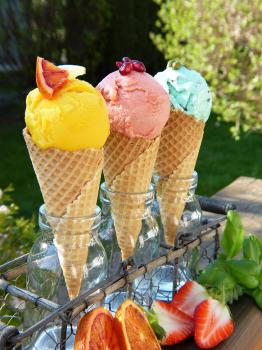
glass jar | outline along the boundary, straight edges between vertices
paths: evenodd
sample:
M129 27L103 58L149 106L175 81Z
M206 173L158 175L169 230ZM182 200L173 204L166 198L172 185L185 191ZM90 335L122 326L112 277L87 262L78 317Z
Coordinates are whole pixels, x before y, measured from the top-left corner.
M177 204L179 205L184 203L184 208L179 219L174 218L173 222L175 223L176 237L176 246L187 242L192 240L196 238L197 234L200 232L202 216L202 211L198 200L195 193L197 187L198 179L198 173L194 170L192 177L187 179L176 180L178 188L176 192L180 192L179 186L181 185L181 188L184 188L186 183L186 187L188 187L187 194L183 195L183 191L181 189L181 195L176 197ZM153 209L154 207L153 213L157 220L159 224L161 235L164 241L164 232L163 221L161 218L159 201L156 197L154 204ZM157 187L157 184L160 179L158 175L154 175L153 178L154 186Z
M185 207L180 220L178 229L177 234L177 244L182 245L190 241L194 240L201 231L202 213L201 207L195 193L197 188L198 180L198 172L194 171L191 179L189 180L190 184L185 202Z
M101 241L104 246L107 253L109 264L109 276L118 273L121 269L122 263L121 250L119 246L116 229L115 225L116 215L112 209L112 201L122 202L124 207L126 201L130 203L128 211L123 210L123 219L127 221L131 229L139 227L141 229L137 233L137 240L134 239L133 253L132 257L135 264L138 265L143 264L159 255L159 242L160 244L158 225L151 212L154 199L154 188L151 183L148 191L143 193L123 193L115 192L107 188L106 183L102 183L100 189L100 199L102 207L102 221L100 233L99 233ZM126 212L129 217L124 217ZM126 232L128 231L128 227L126 225Z
M86 291L106 279L108 266L106 253L100 240L98 232L100 227L101 219L101 209L97 206L94 215L87 217L55 217L47 214L44 204L39 208L39 234L34 243L28 256L28 272L26 277L27 289L40 296L55 302L61 305L69 301L68 290L72 283L81 286L79 293ZM26 309L24 322L27 328L39 320L45 311L28 304ZM64 237L64 250L61 249L61 237ZM68 273L63 266L66 266L72 274L72 278ZM64 278L65 271L67 278Z
M155 194L153 203L152 208L152 214L156 221L158 225L159 231L160 242L164 242L165 241L164 236L164 229L163 224L161 218L159 202L158 203L157 194L156 185L159 178L158 175L154 174L152 180L152 184L154 187L154 192ZM160 247L160 251L162 251L161 249Z
M100 193L100 198L102 206L102 228L100 232L100 238L104 246L107 253L109 264L109 274L111 276L120 272L122 268L122 257L121 250L118 243L121 238L121 232L117 232L116 228L123 227L116 221L122 219L126 221L125 232L125 239L128 240L127 232L132 232L132 229L137 230L137 238L133 238L134 244L132 257L133 263L137 266L144 264L153 259L159 256L159 246L160 242L158 225L152 214L152 208L155 196L153 184L150 184L148 191L143 193L123 193L115 192L107 188L106 183L102 183ZM144 276L136 279L133 284L131 290L126 288L106 298L105 304L113 313L126 297L140 297L146 293L150 293L153 291L149 287L152 282L150 272ZM118 203L122 204L124 209L118 206ZM116 213L115 208L119 208L119 213ZM133 242L130 239L128 242Z
M195 239L200 232L201 228L202 212L201 208L195 193L197 187L198 175L196 171L194 171L192 177L187 179L176 180L178 188L175 189L178 206L184 206L184 209L179 219L174 217L174 227L176 234L176 239L174 243L177 248ZM158 286L157 298L166 301L171 301L173 297L174 292L184 284L187 280L191 279L191 272L188 266L191 258L191 254L189 251L188 253L173 263L169 263L159 268L158 272L155 276ZM164 227L160 212L159 200L155 199L154 208L153 212L159 223L161 235L164 241ZM153 180L156 187L159 180L158 176L154 174ZM161 249L161 254L164 254L168 251L165 249ZM185 187L188 188L187 194L183 191Z

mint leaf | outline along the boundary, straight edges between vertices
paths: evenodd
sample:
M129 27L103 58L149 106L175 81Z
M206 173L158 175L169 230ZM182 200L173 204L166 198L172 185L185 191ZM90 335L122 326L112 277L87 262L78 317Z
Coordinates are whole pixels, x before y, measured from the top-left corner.
M225 262L226 261L221 260L217 260L208 265L201 273L198 278L198 282L204 286L206 287L225 288L230 288L234 287L236 283L235 282L234 278L226 271Z
M240 251L242 247L244 238L244 230L241 221L240 216L237 211L233 210L229 210L227 214L227 221L221 240L221 247L222 247L225 254L226 254L227 258L232 258L236 256Z
M258 264L251 260L241 259L243 260L233 260L227 261L227 265L230 271L230 272L238 283L243 286L249 289L253 289L258 287L259 283L259 273L260 269Z
M253 292L252 290L252 295L256 302L256 303L261 310L262 310L262 292L261 290L257 288L257 290L256 288Z
M247 259L255 262L258 264L260 263L262 254L262 250L261 243L260 239L256 236L254 235L250 235L244 239L243 246L243 256Z

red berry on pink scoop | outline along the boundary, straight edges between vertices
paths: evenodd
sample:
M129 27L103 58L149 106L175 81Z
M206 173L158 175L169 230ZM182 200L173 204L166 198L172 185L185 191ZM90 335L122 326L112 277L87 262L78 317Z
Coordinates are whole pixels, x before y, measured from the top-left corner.
M136 71L141 72L145 72L146 70L145 65L140 61L136 60L132 60L133 69Z
M131 59L128 57L123 57L122 60L124 62L131 62Z
M119 69L119 71L121 75L125 75L129 74L132 70L133 69L132 64L131 62L125 62Z
M130 73L133 70L141 73L146 71L145 65L140 61L136 60L132 60L128 57L124 57L122 58L122 62L120 61L116 61L116 65L121 75L126 75Z
M121 61L116 61L116 67L119 69L123 64L123 62Z

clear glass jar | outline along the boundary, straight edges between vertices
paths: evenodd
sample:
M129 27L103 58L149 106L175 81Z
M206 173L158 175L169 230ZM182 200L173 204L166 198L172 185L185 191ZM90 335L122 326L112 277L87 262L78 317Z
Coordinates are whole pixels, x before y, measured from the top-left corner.
M202 211L198 200L195 193L197 187L198 179L198 173L194 170L192 178L177 180L178 192L180 191L179 187L184 188L186 183L188 188L187 194L184 195L181 189L181 196L176 196L177 204L179 205L184 203L184 208L179 219L174 218L174 222L176 223L176 245L180 245L194 239L200 231L202 218ZM158 222L160 229L161 238L164 240L164 231L163 222L161 218L159 202L156 196L153 208L154 208L153 213L155 217ZM157 184L160 179L158 175L154 175L153 178L154 186L157 187Z
M160 208L159 203L157 197L156 185L159 178L156 174L154 174L152 179L152 183L154 187L154 192L155 194L153 203L152 208L152 214L155 219L156 220L158 225L159 231L160 242L164 242L165 241L164 236L164 229L163 224L161 219ZM160 247L160 251L162 251L161 249Z
M195 239L200 232L201 228L202 216L202 212L201 207L195 193L197 188L198 180L198 174L195 170L190 180L190 184L186 198L185 207L180 220L178 229L177 234L177 244L180 245L186 243Z
M128 224L126 232L129 232L129 227L139 228L139 232L137 232L137 238L134 244L132 258L135 265L138 266L147 262L159 256L159 249L160 241L158 225L152 214L152 208L155 196L153 184L150 184L148 191L143 193L121 193L112 191L106 187L106 183L102 183L100 193L100 199L102 206L102 228L100 232L100 238L104 246L107 253L109 264L109 275L113 275L119 273L122 268L122 261L121 250L118 243L119 239L119 232L116 231L116 226L120 228L120 225L115 223L116 215L114 208L114 203L122 203L123 207L128 204L129 211L123 210L120 215L123 215L123 219L126 219ZM151 286L152 282L150 272L145 276L136 279L133 284L131 290L124 289L107 297L104 305L114 312L125 298L132 297L140 301L141 296L152 292ZM128 217L125 217L125 213L128 213Z
M34 243L28 256L27 289L40 296L46 298L59 304L63 304L69 300L68 291L68 286L65 281L63 270L61 267L60 260L63 256L59 255L57 247L59 243L59 239L58 235L68 234L68 241L64 251L67 257L71 255L72 268L69 272L77 271L74 277L79 278L81 285L80 293L88 290L107 278L108 263L106 253L98 234L101 222L101 211L98 205L93 216L85 217L56 217L48 215L45 210L45 206L43 204L39 210L39 234ZM35 308L33 305L27 304L24 322L27 327L32 325L43 316L40 312L39 308ZM73 269L75 263L77 268ZM77 283L79 280L72 280ZM83 258L78 258L80 254ZM73 240L74 235L77 239Z
M109 275L117 273L121 270L121 262L122 264L121 251L118 242L117 234L114 220L115 216L112 207L111 201L116 200L123 203L128 201L130 204L127 218L122 218L128 220L130 227L139 227L140 229L137 236L136 242L134 242L133 254L132 257L136 265L143 264L159 255L159 246L160 242L158 225L151 212L154 199L154 188L151 183L148 191L143 193L121 193L112 191L106 187L106 183L102 183L100 189L100 199L102 207L102 221L100 233L99 232L101 241L104 246L107 253L109 264ZM123 211L123 215L125 215L125 211Z
M199 233L201 228L202 212L199 202L195 194L198 180L198 175L196 171L194 171L192 177L187 179L181 179L181 195L177 195L178 205L184 205L184 209L178 221L174 217L176 235L175 246L179 247L195 239ZM172 300L174 292L184 284L187 280L191 279L191 272L188 266L191 258L191 254L189 251L185 256L177 260L176 263L169 263L159 268L154 278L158 286L157 298L161 300L170 301ZM156 197L154 204L154 209L153 213L159 223L161 237L164 242L164 226L161 218L159 202ZM159 180L158 176L154 174L153 180L156 187ZM178 178L177 182L178 188L174 190L179 193L180 189L180 182ZM188 190L186 195L184 195L183 189L187 186ZM167 252L166 249L161 249L162 254Z

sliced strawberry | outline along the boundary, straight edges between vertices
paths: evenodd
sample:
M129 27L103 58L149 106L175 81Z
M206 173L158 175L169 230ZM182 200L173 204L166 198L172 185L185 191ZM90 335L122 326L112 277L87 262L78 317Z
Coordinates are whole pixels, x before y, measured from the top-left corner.
M36 68L36 83L39 90L46 98L51 99L56 91L63 87L68 80L69 74L67 70L59 68L52 63L40 57L37 57Z
M208 294L206 290L203 286L198 283L194 281L188 281L183 285L175 295L173 299L172 304L180 310L182 311L189 316L193 318L194 317L194 313L196 306L200 304L203 301L209 298Z
M162 301L154 301L152 305L152 309L155 319L152 325L152 321L151 324L154 330L156 328L162 330L162 334L161 345L172 345L180 342L194 335L194 327L193 320L188 316L170 303L166 303Z
M224 340L231 336L233 332L234 328L233 322L231 318L229 310L227 306L214 299L209 298L196 307L194 318L195 322L195 331L194 333L195 341L199 348L204 349L208 349L214 347Z

